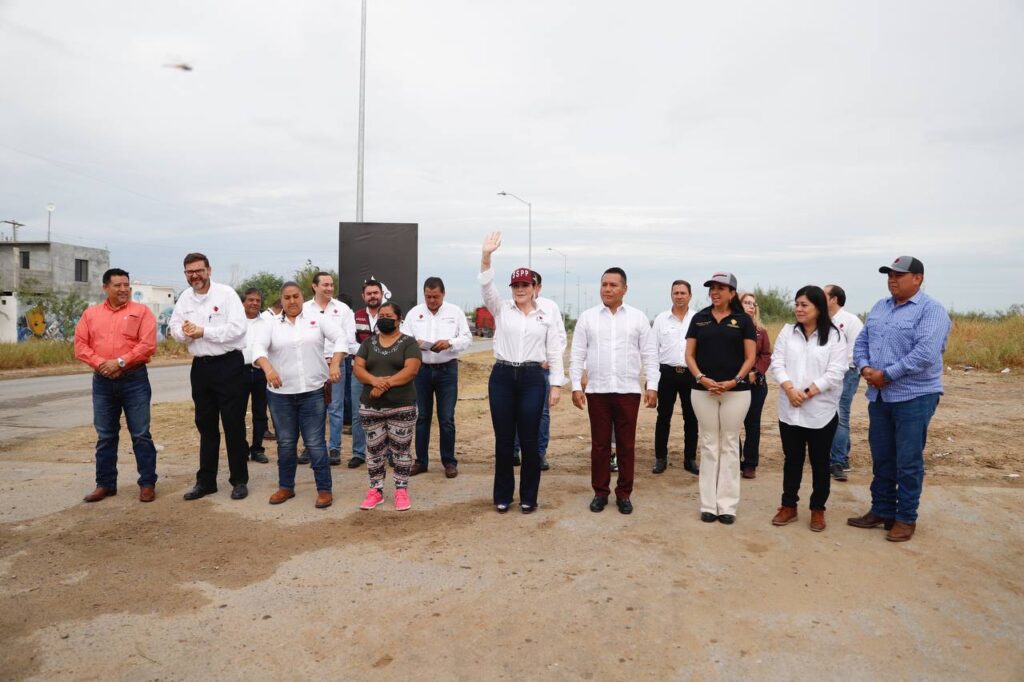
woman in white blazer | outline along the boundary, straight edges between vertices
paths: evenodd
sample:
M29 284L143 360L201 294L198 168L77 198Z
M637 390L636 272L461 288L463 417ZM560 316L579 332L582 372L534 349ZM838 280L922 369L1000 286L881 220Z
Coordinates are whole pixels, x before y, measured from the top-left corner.
M826 295L820 287L808 285L796 292L794 310L796 323L785 325L776 339L769 372L780 386L778 405L779 426L784 454L784 475L781 505L772 521L773 525L781 526L797 521L797 504L805 456L810 455L813 485L810 498L811 530L820 532L825 529L825 505L830 492L830 449L838 423L837 411L847 365L847 345L842 334L830 321Z

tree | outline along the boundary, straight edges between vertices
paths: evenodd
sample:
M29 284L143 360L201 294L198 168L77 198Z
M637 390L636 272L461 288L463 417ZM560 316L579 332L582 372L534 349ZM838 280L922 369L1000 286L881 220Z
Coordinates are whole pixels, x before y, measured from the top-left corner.
M757 301L761 318L763 323L778 322L789 322L792 318L792 296L788 289L773 286L763 290L759 284L753 291Z
M255 287L261 291L263 295L262 309L266 309L275 300L279 297L280 290L284 280L282 277L266 271L260 271L242 281L236 289L240 297L244 297L244 293L247 289Z
M335 284L335 297L338 293L338 286L339 278L337 272L334 270L322 268L318 265L313 264L311 260L307 259L305 265L294 273L293 280L300 286L305 301L313 298L312 289L312 279L317 272L325 272L331 275Z

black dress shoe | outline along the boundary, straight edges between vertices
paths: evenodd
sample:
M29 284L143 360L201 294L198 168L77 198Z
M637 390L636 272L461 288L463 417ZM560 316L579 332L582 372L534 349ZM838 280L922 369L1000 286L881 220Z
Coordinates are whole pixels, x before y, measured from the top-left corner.
M651 472L655 474L660 474L664 472L667 468L667 459L656 459L655 464Z
M269 461L265 453L265 450L261 449L252 452L250 456L251 460L260 463L268 463Z
M718 521L723 524L730 525L734 523L736 518L734 515L727 514L723 514L718 516Z
M248 494L247 484L240 484L233 487L230 497L235 500L240 500L246 498Z
M718 516L712 513L706 512L702 512L700 516L701 521L707 523L712 523L718 521Z
M303 449L297 456L297 464L304 465L310 463L310 458L307 450Z
M184 494L184 499L189 501L199 499L207 495L217 492L216 489L209 490L197 485L196 485Z
M329 453L329 466L339 466L341 463L341 457L340 450L336 449L330 449L328 455Z
M542 471L546 471L550 470L550 466L545 456L541 458L540 469Z
M510 505L505 503L500 503L495 505L497 511L502 514L507 513Z
M616 498L616 504L620 513L623 514L631 514L633 511L633 505L629 499L622 499Z
M530 514L537 510L537 505L527 505L523 504L521 507L521 512L524 514Z
M604 509L608 502L608 497L604 496L595 496L590 504L590 510L593 512L600 512Z
M351 469L357 468L363 464L364 464L365 460L361 458L357 457L351 457L346 466ZM389 463L393 468L393 463L391 463L391 458L389 455Z
M699 475L699 468L696 463L695 459L685 459L683 468L687 471L695 475Z

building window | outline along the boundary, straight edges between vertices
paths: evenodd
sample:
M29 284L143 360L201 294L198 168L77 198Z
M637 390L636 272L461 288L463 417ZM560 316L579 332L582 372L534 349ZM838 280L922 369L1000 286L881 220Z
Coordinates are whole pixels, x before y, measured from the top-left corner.
M75 282L88 282L88 267L89 261L85 259L75 259Z
M21 269L30 269L30 252L26 250L20 250L21 258Z

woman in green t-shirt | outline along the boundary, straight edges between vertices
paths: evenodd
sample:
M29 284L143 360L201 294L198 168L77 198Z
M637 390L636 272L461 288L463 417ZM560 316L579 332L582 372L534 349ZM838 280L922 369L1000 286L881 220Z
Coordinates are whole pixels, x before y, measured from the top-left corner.
M414 381L421 364L422 355L415 339L398 331L402 312L398 305L388 302L379 308L375 334L364 340L356 354L353 369L355 378L364 385L360 401L359 414L366 437L366 457L370 482L370 487L360 509L371 510L383 502L383 486L388 456L394 461L395 511L405 511L411 507L407 489L408 479L412 461L410 447L414 436L417 413Z

